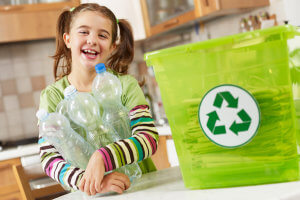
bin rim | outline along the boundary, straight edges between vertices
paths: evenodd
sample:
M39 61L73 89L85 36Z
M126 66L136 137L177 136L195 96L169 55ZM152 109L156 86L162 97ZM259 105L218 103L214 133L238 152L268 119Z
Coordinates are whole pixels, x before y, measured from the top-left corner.
M192 52L196 50L206 49L222 45L226 45L230 44L233 45L242 42L247 42L259 37L264 37L269 36L273 34L279 34L277 33L285 34L287 39L291 39L297 35L300 36L300 27L289 25L282 25L280 26L275 26L270 28L251 31L251 32L240 33L213 39L186 44L168 48L154 51L150 52L144 54L144 59L148 66L152 66L151 61L153 59L162 57L167 56L171 54L178 54ZM242 47L238 45L237 47Z

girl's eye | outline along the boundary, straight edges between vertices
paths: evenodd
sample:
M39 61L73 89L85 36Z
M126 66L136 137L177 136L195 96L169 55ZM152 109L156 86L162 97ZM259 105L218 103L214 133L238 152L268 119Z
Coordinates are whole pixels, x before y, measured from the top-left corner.
M102 38L107 38L107 36L103 34L100 34L99 37Z
M79 31L80 34L84 34L84 35L89 33L86 31Z

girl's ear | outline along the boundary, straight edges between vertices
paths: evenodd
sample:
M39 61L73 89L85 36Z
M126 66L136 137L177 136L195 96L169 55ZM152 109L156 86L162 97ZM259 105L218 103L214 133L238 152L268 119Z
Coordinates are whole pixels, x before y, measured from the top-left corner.
M67 47L68 48L70 48L70 35L68 33L64 33L63 35L63 39L65 44Z

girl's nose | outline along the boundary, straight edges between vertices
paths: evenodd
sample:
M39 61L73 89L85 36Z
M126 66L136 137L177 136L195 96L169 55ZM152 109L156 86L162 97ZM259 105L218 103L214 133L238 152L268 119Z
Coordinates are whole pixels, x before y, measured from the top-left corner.
M96 42L96 40L94 36L90 35L87 40L87 44L92 45L94 45Z

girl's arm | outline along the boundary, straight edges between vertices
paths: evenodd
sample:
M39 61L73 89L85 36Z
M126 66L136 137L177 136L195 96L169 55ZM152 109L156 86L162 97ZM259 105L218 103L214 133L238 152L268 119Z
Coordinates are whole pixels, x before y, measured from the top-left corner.
M159 138L155 125L150 113L149 106L145 105L140 105L133 108L130 112L130 124L133 136L127 139L121 140L101 148L98 150L101 154L104 162L105 167L105 171L110 171L125 165L141 161L151 156L156 152Z
M77 185L78 185L84 173L84 170L72 166L65 161L61 154L57 151L55 147L47 142L44 138L40 137L39 139L40 155L43 171L50 177L64 186L77 190L79 189Z
M93 195L97 192L101 192L101 187L100 185L103 179L104 171L109 171L131 163L140 161L149 157L155 153L157 149L158 141L158 135L152 118L150 114L149 107L146 105L140 105L133 108L130 112L130 123L133 134L133 136L127 139L121 140L101 148L91 156L85 172L81 180L79 185L79 189L89 195Z
M73 166L66 162L62 156L57 150L54 146L49 143L42 137L39 138L40 155L43 171L50 177L63 185L73 189L78 190L78 186L81 179L85 171L79 168ZM57 105L63 98L63 86L65 82L59 81L54 84L49 86L41 92L40 99L40 108L46 109L50 113L55 111Z

